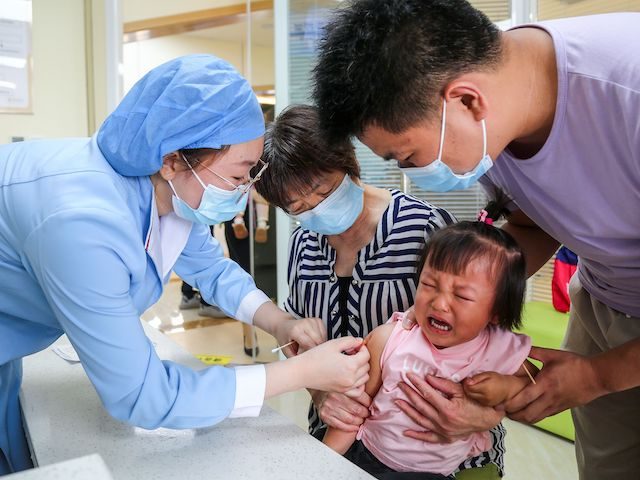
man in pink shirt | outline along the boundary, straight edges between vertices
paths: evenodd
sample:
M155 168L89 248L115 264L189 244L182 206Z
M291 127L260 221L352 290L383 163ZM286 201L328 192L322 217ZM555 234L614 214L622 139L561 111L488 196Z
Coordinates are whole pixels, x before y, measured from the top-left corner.
M546 364L537 380L506 405L509 417L530 423L571 407L576 428L576 448L581 480L635 477L640 469L640 213L640 58L633 49L640 44L640 14L627 13L565 19L520 27L503 33L464 0L358 0L340 11L328 26L315 71L315 97L327 135L333 139L355 136L379 155L398 164L414 183L427 190L442 191L466 188L480 180L490 194L495 186L505 190L514 201L505 227L525 250L530 275L547 262L562 242L581 258L570 287L573 307L566 342L568 352L534 349L532 353ZM465 398L456 384L428 377L426 382L416 378L423 395L409 394L414 406L403 404L404 411L427 431L408 434L429 441L451 440L493 425L497 420L492 411L481 409ZM436 393L433 386L454 396L448 400Z

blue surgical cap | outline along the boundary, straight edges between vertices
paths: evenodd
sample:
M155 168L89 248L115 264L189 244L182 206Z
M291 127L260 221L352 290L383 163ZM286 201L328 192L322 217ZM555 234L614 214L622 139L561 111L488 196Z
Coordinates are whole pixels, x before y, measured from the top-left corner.
M179 149L214 148L241 143L256 139L264 134L264 122L261 108L248 82L229 63L210 55L190 55L177 58L153 69L135 84L115 110L107 118L98 131L97 142L102 153L116 171L125 176L146 176L160 171L163 156Z

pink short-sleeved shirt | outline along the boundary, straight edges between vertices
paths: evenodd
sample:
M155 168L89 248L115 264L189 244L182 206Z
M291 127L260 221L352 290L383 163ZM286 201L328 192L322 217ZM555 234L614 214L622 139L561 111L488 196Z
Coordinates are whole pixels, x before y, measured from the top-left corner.
M396 406L395 401L400 399L408 400L397 384L402 381L411 384L406 375L410 371L422 376L430 374L459 382L465 378L486 371L493 371L504 374L514 374L526 359L531 349L530 338L491 325L486 328L474 339L463 344L441 349L434 347L426 338L417 324L410 330L403 329L401 320L405 313L395 312L389 321L396 324L386 344L381 357L382 384L370 407L370 415L361 427L357 437L376 458L389 467L397 471L433 472L448 475L454 472L462 461L489 449L491 445L489 432L481 432L470 435L467 439L444 445L427 443L403 436L405 430L425 430L414 422Z

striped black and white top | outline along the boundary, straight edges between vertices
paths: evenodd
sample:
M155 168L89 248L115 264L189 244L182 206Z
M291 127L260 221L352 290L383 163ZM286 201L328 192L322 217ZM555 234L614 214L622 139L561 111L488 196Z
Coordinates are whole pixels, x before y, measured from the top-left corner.
M289 296L284 306L287 311L300 318L316 317L324 319L330 340L345 335L363 337L376 327L386 322L394 312L404 311L413 305L417 284L415 267L421 251L428 237L439 228L455 222L455 218L448 212L396 190L391 190L392 198L379 223L375 236L369 244L359 252L345 302L340 302L340 282L334 271L336 252L329 244L327 236L299 228L293 232L290 240L288 270ZM492 431L495 449L480 456L467 460L459 469L471 468L494 462L502 473L502 456L504 437L504 430L500 426ZM312 403L309 412L309 429L312 434L324 426ZM340 303L346 307L346 312L341 311Z

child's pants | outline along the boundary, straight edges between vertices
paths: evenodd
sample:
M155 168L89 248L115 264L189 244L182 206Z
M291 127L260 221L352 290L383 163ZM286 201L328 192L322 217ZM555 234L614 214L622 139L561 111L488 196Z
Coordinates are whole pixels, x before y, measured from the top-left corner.
M356 440L344 455L350 461L380 480L449 480L447 479L455 480L453 476L447 476L433 473L411 472L397 472L382 463L363 445L361 441Z
M576 431L576 454L580 476L580 480L605 480L627 478L637 478L640 467L640 388L634 388L629 390L604 396L582 407L571 409ZM569 326L565 339L566 349L579 354L590 356L606 351L640 337L640 318L628 316L610 308L594 298L582 288L576 273L570 283L571 310Z

